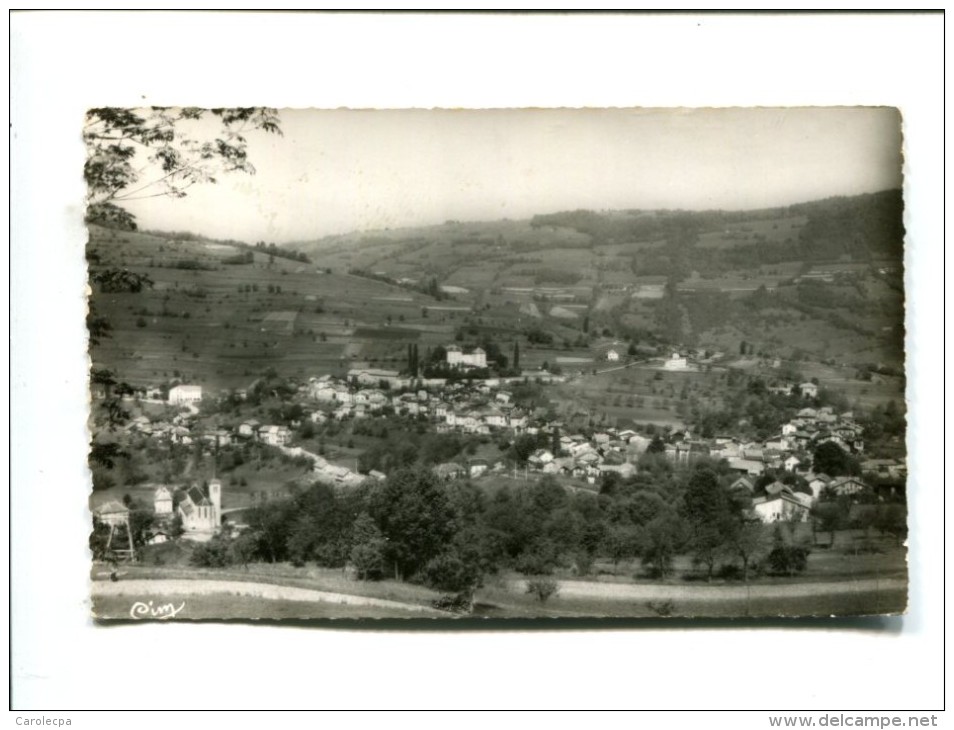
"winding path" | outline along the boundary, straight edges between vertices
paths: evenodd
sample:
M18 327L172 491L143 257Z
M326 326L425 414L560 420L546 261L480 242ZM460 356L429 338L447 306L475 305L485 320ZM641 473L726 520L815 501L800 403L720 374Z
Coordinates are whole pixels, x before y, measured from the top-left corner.
M586 581L559 581L559 595L563 597L635 601L676 599L708 601L731 600L744 600L748 598L794 598L885 591L901 591L906 589L908 583L902 578L865 579L830 582L809 582L782 584L722 585L633 584ZM508 581L508 589L522 592L527 582L523 580Z

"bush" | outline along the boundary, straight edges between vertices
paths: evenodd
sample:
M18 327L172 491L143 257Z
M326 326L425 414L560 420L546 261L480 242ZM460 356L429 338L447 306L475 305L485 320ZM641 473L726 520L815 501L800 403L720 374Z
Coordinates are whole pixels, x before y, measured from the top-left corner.
M465 614L470 613L471 609L471 600L469 594L465 593L449 594L442 595L433 601L431 604L435 609Z
M519 572L525 575L551 575L555 566L553 558L536 551L525 551L515 561L514 568Z
M743 572L740 566L733 564L723 564L716 573L716 577L725 580L741 580Z
M768 561L773 573L793 576L797 573L803 572L806 568L809 549L801 546L778 545L768 554Z
M671 600L657 602L653 601L646 602L645 606L657 616L662 617L667 617L672 615L675 610L675 603Z
M526 592L533 595L542 603L559 593L559 586L558 582L552 579L544 578L527 581L527 587Z
M229 547L228 541L218 536L208 542L198 544L194 550L190 558L190 564L196 567L205 567L218 568L230 566L232 557Z

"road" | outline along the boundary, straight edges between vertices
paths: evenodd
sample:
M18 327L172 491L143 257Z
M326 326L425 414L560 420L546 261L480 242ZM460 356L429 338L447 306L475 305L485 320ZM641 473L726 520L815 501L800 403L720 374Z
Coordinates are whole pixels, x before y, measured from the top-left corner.
M150 596L180 596L230 594L277 600L332 603L341 605L364 606L419 613L429 616L445 616L445 613L426 606L376 598L255 582L176 579L134 579L114 581L93 581L91 588L91 596L129 596L132 600Z
M637 584L583 581L559 581L559 596L564 597L633 601L643 602L649 600L690 600L709 601L759 599L782 599L906 589L907 583L902 578L866 579L831 582L809 582L778 584L755 584L715 585ZM527 582L523 580L510 580L507 588L516 592L523 592Z

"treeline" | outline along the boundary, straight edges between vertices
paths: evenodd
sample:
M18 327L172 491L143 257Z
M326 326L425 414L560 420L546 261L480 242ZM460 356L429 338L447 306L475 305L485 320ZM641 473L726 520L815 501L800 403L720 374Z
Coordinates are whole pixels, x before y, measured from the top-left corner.
M273 243L266 244L264 241L257 241L254 247L256 251L280 258L306 263L311 263L309 258L305 253L291 249L280 247Z
M664 578L673 575L676 556L691 555L699 569L691 574L710 579L716 575L746 579L756 567L775 572L798 572L778 568L772 553L793 547L779 536L771 543L762 525L747 518L750 500L746 493L730 490L731 476L721 464L706 462L678 471L661 455L644 456L641 473L628 481L612 476L603 480L600 493L567 490L550 477L488 492L466 480L442 481L429 468L400 469L385 480L343 494L319 483L289 499L259 504L248 516L249 529L236 538L218 538L195 550L193 563L213 566L254 561L308 563L331 567L353 566L359 578L371 579L387 577L418 582L462 598L460 604L468 604L487 576L505 568L529 575L548 575L558 570L570 570L579 575L589 574L597 557L617 562L639 557L644 575Z
M719 271L800 260L819 261L835 260L845 254L856 260L887 259L901 261L903 253L903 201L900 189L849 197L837 197L789 206L751 211L630 211L628 216L617 213L610 215L581 210L534 216L530 225L536 228L546 226L568 228L589 236L593 245L611 243L665 240L669 243L687 233L693 238L706 231L724 231L728 226L747 222L804 216L808 218L795 240L778 243L763 241L720 249L693 249L693 267L698 270ZM634 272L645 275L669 275L681 261L678 252L667 246L659 250L643 251L633 262Z
M373 272L360 268L350 268L347 273L350 275L377 281L391 285L418 292L429 296L439 301L451 298L448 294L441 289L436 277L431 277L419 284L414 284L406 282L400 282L387 275Z

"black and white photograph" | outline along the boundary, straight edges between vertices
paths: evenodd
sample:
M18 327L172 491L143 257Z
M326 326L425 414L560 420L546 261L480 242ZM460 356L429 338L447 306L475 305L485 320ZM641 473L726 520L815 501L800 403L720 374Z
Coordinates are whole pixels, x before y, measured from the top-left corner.
M156 728L210 721L243 727L260 719L322 725L316 710L497 710L501 728L527 724L513 709L640 711L602 714L606 728L762 727L937 726L944 709L946 588L943 12L691 12L31 11L10 12L9 341L9 707L12 724ZM473 713L409 715L406 726L477 728L486 718ZM371 717L326 714L335 727L364 729ZM554 711L534 718L560 730L579 718Z
M906 450L901 115L893 108L381 110L90 108L85 121L89 285L92 605L96 619L531 617L739 617L897 614L906 607Z

